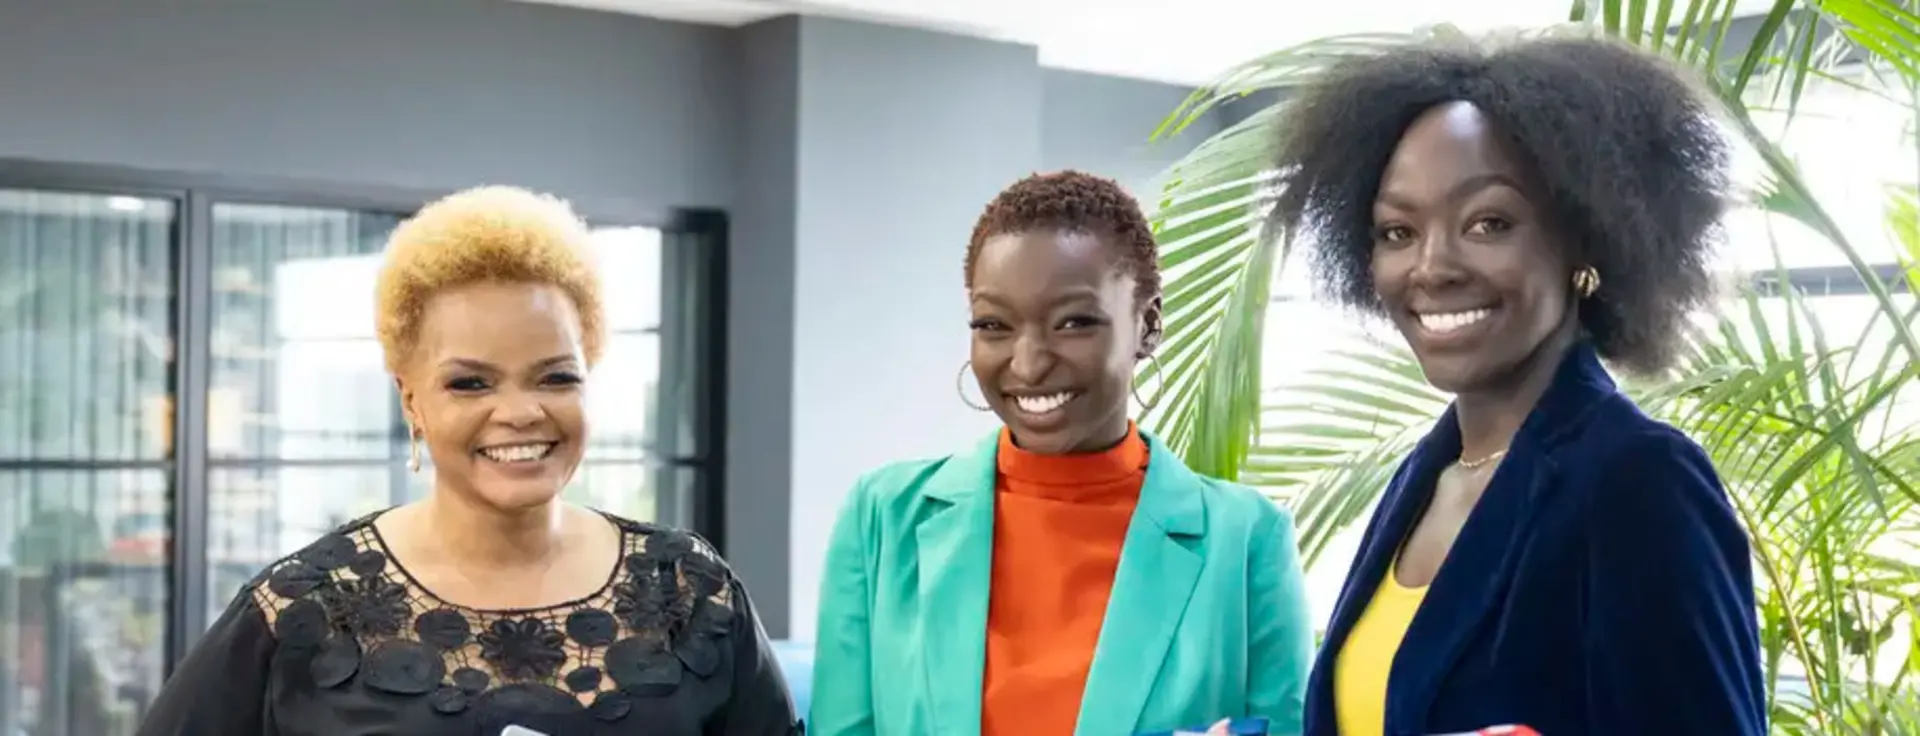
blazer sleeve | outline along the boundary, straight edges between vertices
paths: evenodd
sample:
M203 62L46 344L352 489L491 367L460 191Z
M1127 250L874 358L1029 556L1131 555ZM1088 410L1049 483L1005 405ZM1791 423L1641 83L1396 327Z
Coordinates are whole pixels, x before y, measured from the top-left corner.
M1623 452L1610 459L1589 499L1585 601L1590 733L1708 733L1732 736L1764 736L1768 731L1749 542L1705 451L1673 429L1663 428L1630 441Z
M1297 551L1294 526L1290 514L1277 507L1252 544L1253 564L1250 579L1252 601L1248 705L1252 715L1267 717L1272 736L1293 736L1302 732L1306 686L1312 662L1313 634L1301 563Z
M868 544L872 515L867 481L863 479L849 494L830 535L820 589L811 700L807 731L815 736L867 736L875 734L871 664L871 572Z
M269 732L271 722L266 708L269 668L277 643L265 616L248 587L237 596L222 615L198 641L163 686L135 733L139 736L255 736Z

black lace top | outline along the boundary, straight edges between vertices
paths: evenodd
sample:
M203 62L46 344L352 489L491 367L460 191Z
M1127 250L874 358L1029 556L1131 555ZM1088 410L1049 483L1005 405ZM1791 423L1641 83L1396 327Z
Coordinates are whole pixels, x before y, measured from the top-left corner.
M401 736L497 736L511 724L552 736L638 735L659 736L786 736L800 732L786 686L742 586L704 540L685 532L609 517L622 531L624 558L597 593L579 600L540 609L481 611L438 600L391 557L372 521L377 514L349 523L266 569L244 589L168 681L137 732L142 736L345 736L362 733Z

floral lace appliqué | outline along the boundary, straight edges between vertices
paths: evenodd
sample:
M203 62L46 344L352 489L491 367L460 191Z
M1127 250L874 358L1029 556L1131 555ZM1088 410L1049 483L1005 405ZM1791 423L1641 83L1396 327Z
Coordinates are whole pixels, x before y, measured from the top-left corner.
M493 612L457 607L440 600L413 581L387 553L369 517L348 524L266 570L252 588L255 599L268 614L281 645L303 657L316 685L326 688L361 686L392 694L423 696L438 713L457 714L485 701L535 712L563 714L583 709L604 721L618 721L632 709L632 698L667 696L689 678L709 678L719 670L734 616L731 573L703 540L681 531L616 519L623 532L625 554L610 583L594 596L565 605L529 611Z

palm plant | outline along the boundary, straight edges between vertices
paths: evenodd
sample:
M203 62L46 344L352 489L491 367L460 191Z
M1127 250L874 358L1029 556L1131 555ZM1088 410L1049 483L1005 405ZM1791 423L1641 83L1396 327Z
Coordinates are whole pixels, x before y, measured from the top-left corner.
M1858 63L1909 97L1899 103L1920 111L1920 18L1913 0L1776 0L1743 48L1727 43L1736 26L1730 0L1575 0L1568 25L1528 33L1605 32L1699 69L1725 108L1729 124L1756 156L1762 172L1747 205L1809 229L1841 255L1867 286L1872 315L1863 330L1832 335L1784 278L1745 289L1702 322L1687 360L1670 377L1627 384L1645 408L1686 431L1710 451L1753 538L1765 654L1772 678L1776 732L1795 734L1920 733L1920 596L1920 570L1908 548L1920 542L1920 352L1915 307L1895 294L1900 283L1881 279L1760 119L1772 109L1791 120L1811 83L1851 83L1835 72L1842 63ZM1168 332L1159 361L1140 380L1159 384L1164 399L1145 418L1195 469L1267 488L1294 508L1308 564L1370 510L1393 467L1445 406L1405 349L1389 341L1350 339L1284 391L1261 392L1264 323L1276 270L1288 261L1286 233L1260 233L1267 166L1282 101L1211 137L1171 169L1156 216L1167 283ZM1341 36L1293 46L1241 65L1191 96L1155 134L1175 133L1217 107L1255 91L1290 88L1345 57L1370 54L1460 30L1444 26L1411 33ZM1920 292L1920 198L1909 186L1891 192L1887 228L1907 252L1905 278ZM1920 144L1909 152L1920 171Z

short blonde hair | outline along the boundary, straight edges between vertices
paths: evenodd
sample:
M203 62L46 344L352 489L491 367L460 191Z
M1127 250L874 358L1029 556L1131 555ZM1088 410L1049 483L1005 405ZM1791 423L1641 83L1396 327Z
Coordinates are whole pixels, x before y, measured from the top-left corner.
M589 366L598 361L603 343L604 327L601 287L591 251L591 230L566 202L551 196L506 186L485 186L459 192L426 206L396 229L389 240L383 265L376 280L377 331L389 370L398 375L411 357L425 306L433 296L449 288L484 282L517 282L556 286L572 299L580 317L583 353Z

